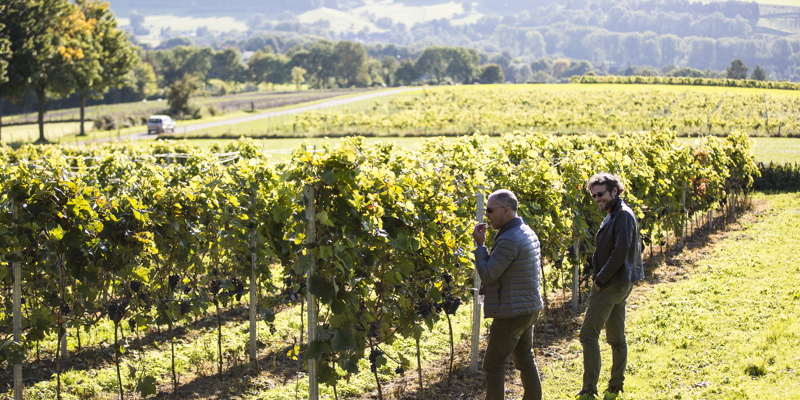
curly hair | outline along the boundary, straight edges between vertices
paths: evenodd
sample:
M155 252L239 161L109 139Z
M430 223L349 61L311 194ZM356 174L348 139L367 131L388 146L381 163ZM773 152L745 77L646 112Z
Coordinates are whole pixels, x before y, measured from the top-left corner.
M592 176L589 180L586 186L586 190L590 192L592 187L596 185L605 185L606 189L610 191L616 188L617 190L617 194L620 195L624 192L625 188L621 178L619 175L612 174L608 172L601 172Z

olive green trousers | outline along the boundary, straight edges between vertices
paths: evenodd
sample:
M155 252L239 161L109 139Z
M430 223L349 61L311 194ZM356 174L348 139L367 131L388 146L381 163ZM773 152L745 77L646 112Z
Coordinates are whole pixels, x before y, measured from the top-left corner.
M494 319L490 327L489 339L483 362L483 369L486 374L486 400L504 400L505 373L507 361L510 354L516 369L520 370L524 393L523 400L541 400L542 392L540 379L532 348L534 324L538 318L538 312L533 315L522 316L505 319Z
M632 290L633 282L610 284L598 292L592 289L588 298L588 305L580 332L580 340L583 350L583 361L584 369L582 389L597 392L597 385L601 368L601 356L599 344L599 337L601 330L605 326L607 343L611 346L612 354L612 365L610 373L609 386L618 386L623 384L627 358L627 343L625 333L625 313L626 301Z

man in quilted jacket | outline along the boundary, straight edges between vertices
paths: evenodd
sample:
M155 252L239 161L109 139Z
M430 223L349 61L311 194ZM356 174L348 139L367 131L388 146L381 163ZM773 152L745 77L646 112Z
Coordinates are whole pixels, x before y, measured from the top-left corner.
M637 220L633 210L619 197L624 191L623 182L619 176L604 172L591 177L586 187L598 207L607 214L596 234L596 248L591 264L594 272L592 289L588 298L588 304L580 334L580 340L583 350L583 362L584 366L583 387L575 398L579 400L588 400L597 398L597 387L601 366L599 339L600 332L605 325L606 339L612 349L612 363L608 387L603 394L603 400L613 400L618 398L623 391L624 374L627 360L627 344L625 334L625 313L626 301L632 290L635 281L643 278L643 267L641 259L641 248Z
M518 202L516 196L508 190L498 190L490 195L487 202L486 215L493 229L497 229L491 251L485 245L487 224L478 224L472 232L477 247L475 251L476 267L484 286L484 318L493 318L489 333L489 338L483 362L483 369L486 375L486 400L504 400L505 369L509 354L520 373L524 391L523 400L538 400L542 398L541 384L532 348L534 324L542 308L542 300L540 292L540 245L537 235L517 216Z

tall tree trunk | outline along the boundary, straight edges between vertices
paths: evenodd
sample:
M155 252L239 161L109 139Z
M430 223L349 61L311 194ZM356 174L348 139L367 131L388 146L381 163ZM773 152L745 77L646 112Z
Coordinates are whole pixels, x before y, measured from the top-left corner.
M44 86L40 86L35 89L38 103L38 115L39 137L36 143L46 143L47 141L44 134L44 116L45 110L46 92Z
M1 97L0 100L0 141L2 141L2 119L3 111L2 107L3 103L3 99Z
M86 136L85 129L84 130L85 114L85 90L79 90L80 112L80 131L79 136Z

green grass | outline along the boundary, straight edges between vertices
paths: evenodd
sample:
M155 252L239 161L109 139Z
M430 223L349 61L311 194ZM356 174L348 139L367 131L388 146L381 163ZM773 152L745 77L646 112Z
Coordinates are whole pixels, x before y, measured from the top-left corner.
M768 201L770 207L751 222L745 222L743 230L718 243L709 257L700 260L696 269L681 282L656 284L636 305L629 305L627 331L629 354L625 399L799 399L797 366L800 361L800 292L796 284L800 271L800 195L793 193L778 195L755 194L755 199ZM569 346L575 356L547 364L542 373L552 378L542 380L549 398L567 399L581 387L581 359L579 339L574 338ZM610 348L602 345L604 364L600 379L600 391L605 387L610 363Z
M778 138L756 137L752 139L755 141L755 158L757 162L762 162L789 163L800 162L800 138ZM679 140L689 144L694 144L697 138L679 138Z
M79 142L90 142L98 139L118 137L147 130L145 125L128 127L115 130L95 130L92 120L87 119L84 125L87 135L82 137L78 136L79 128L79 122L46 122L44 126L46 139L56 143L62 143L67 144ZM317 104L328 100L343 99L364 94L364 90L352 93L334 97L267 109L260 109L253 112L241 110L214 116L205 116L196 120L185 120L177 121L176 136L181 137L181 128L198 124L225 120L267 112L281 111L293 108ZM11 144L30 143L38 139L38 123L8 125L2 127L2 142ZM126 107L142 108L144 103L132 103L87 107L87 116L99 114L118 112ZM269 93L241 93L235 96L227 97L246 98L261 95L269 96ZM207 106L213 103L215 98L199 98L195 101L202 106ZM13 118L5 118L6 123L15 119ZM16 120L27 116L24 115L16 117ZM228 128L219 128L224 133ZM71 112L76 110L69 109L65 112Z

